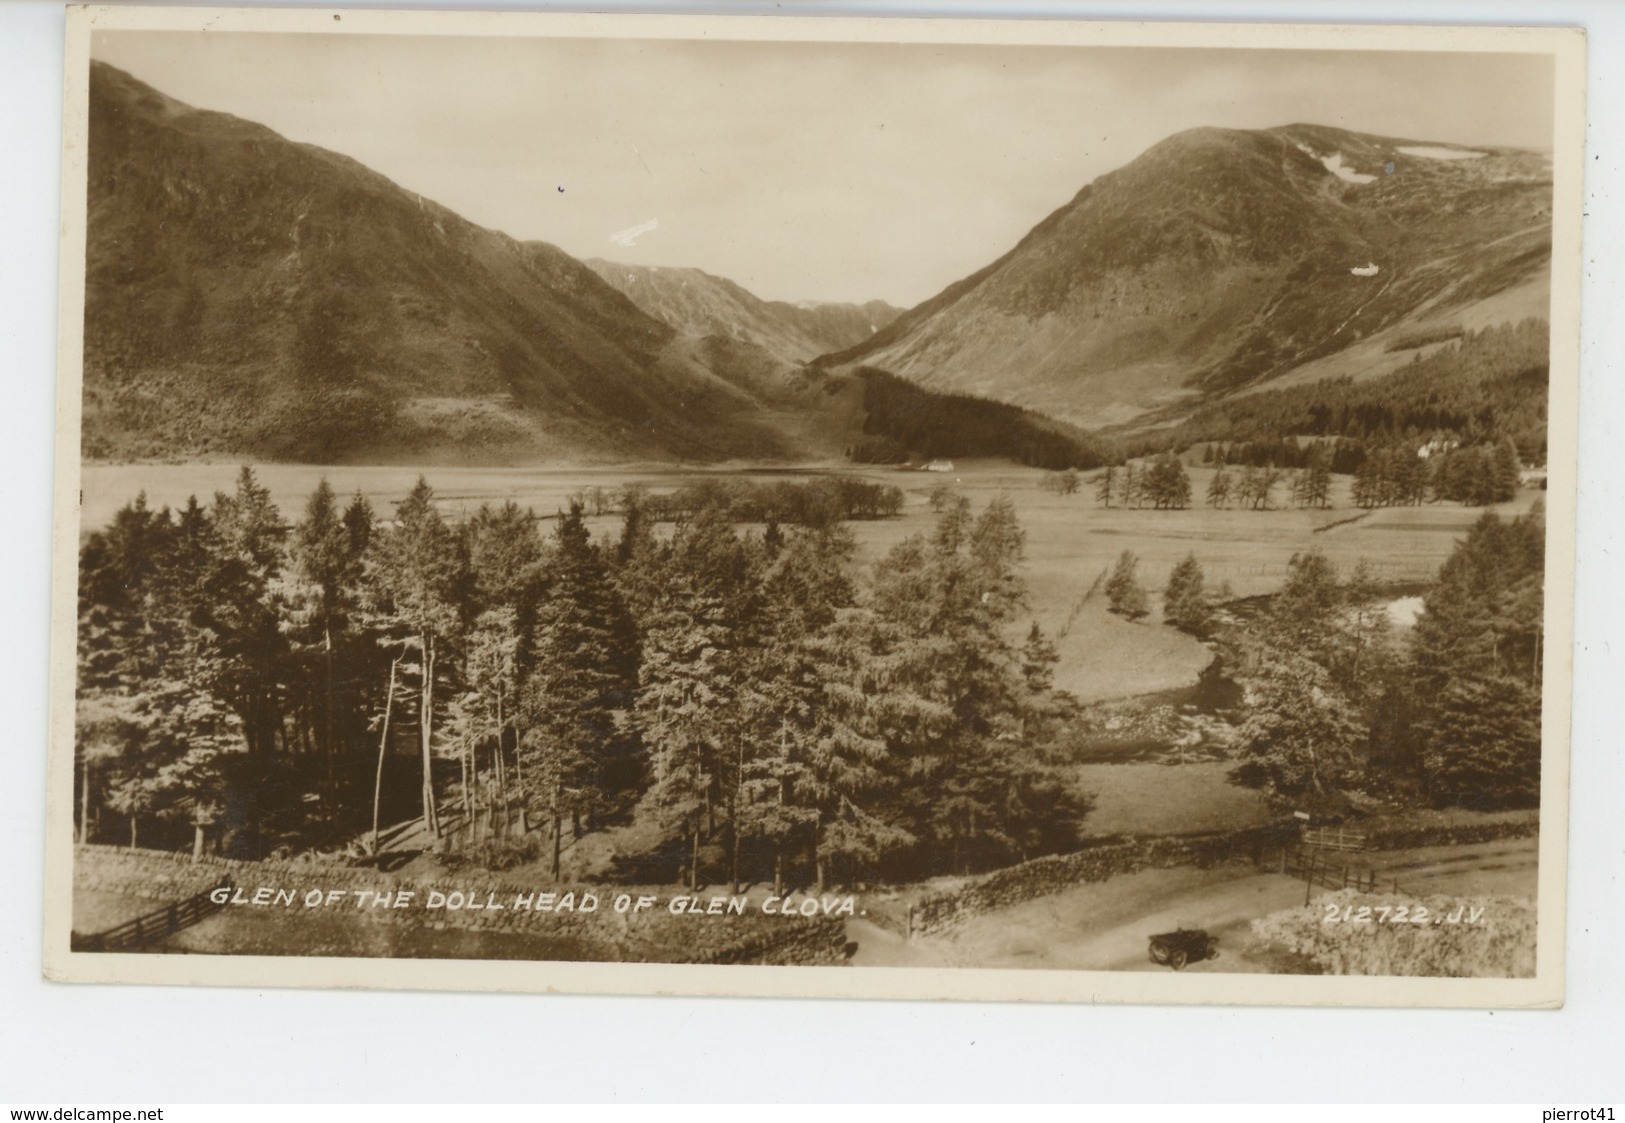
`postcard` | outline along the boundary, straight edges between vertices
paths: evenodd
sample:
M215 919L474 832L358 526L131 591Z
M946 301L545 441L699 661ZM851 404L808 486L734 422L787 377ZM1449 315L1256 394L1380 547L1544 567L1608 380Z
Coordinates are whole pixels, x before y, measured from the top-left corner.
M1111 1002L1524 1007L1561 1005L1573 589L1585 36L1568 29L77 7L68 11L45 974L69 982Z

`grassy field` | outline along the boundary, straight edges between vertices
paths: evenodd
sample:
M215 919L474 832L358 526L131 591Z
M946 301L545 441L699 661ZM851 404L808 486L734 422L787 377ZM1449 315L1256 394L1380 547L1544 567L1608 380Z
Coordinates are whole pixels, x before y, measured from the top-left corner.
M1175 765L1133 763L1080 765L1076 767L1080 787L1095 794L1097 803L1084 820L1084 834L1095 836L1126 834L1150 835L1225 831L1263 824L1269 820L1269 809L1261 792L1229 783L1226 777L1232 765L1224 761Z
M1476 509L1443 505L1362 513L1348 503L1349 478L1335 477L1333 510L1217 511L1198 506L1181 512L1100 508L1090 486L1070 497L1040 489L1043 472L1001 462L961 462L951 474L831 465L795 470L752 468L693 469L656 465L603 468L490 468L436 467L423 470L449 516L508 499L548 516L567 505L570 495L595 487L611 490L633 481L661 491L705 475L768 481L841 471L900 486L907 495L902 517L854 524L863 562L876 563L895 542L931 526L930 492L942 483L955 487L979 506L1000 492L1011 496L1026 534L1031 614L1055 640L1061 657L1056 683L1087 702L1178 687L1192 682L1212 656L1207 646L1157 623L1158 613L1132 624L1107 613L1095 582L1125 549L1140 556L1140 580L1152 594L1154 608L1172 567L1189 552L1197 554L1212 588L1226 581L1239 597L1268 593L1278 587L1292 554L1317 545L1345 569L1365 557L1384 579L1399 582L1427 581L1480 512ZM82 478L81 525L87 530L104 525L119 507L144 490L151 505L181 506L191 494L206 502L216 490L229 490L239 467L234 463L197 464L87 465ZM267 464L255 469L286 517L297 518L309 493L324 474L341 496L361 491L385 517L421 474L418 468ZM1204 494L1210 472L1191 468L1193 495ZM1525 511L1540 493L1527 490L1504 510ZM616 518L593 519L599 532L613 532Z

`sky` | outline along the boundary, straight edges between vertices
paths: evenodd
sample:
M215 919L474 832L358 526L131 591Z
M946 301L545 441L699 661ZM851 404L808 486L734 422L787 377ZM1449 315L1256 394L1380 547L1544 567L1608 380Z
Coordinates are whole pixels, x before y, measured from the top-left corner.
M191 106L237 114L294 139L339 151L476 222L522 239L549 241L575 256L646 265L697 267L735 281L766 299L919 302L991 261L1096 176L1123 165L1167 135L1198 125L1256 129L1305 121L1415 140L1550 149L1553 111L1550 61L1528 55L903 44L847 44L104 31L94 35L91 53Z

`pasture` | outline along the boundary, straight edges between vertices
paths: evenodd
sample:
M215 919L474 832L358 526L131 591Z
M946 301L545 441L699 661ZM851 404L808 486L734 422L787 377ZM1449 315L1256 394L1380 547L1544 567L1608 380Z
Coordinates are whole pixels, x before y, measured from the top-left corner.
M1227 775L1233 766L1228 762L1202 762L1177 765L1142 763L1083 764L1074 767L1079 787L1095 796L1095 805L1083 821L1083 832L1088 836L1187 834L1226 831L1261 825L1270 820L1268 804L1262 792L1230 783Z
M1173 566L1189 552L1197 555L1211 590L1225 583L1240 598L1276 590L1294 553L1318 546L1344 571L1365 558L1382 581L1410 585L1426 582L1480 513L1478 509L1444 504L1363 512L1349 502L1349 477L1334 477L1332 509L1213 510L1199 504L1181 512L1101 507L1088 480L1078 494L1063 496L1041 489L1042 471L998 461L967 461L944 473L832 465L700 468L652 464L594 467L331 466L256 463L256 473L288 520L298 519L309 494L324 475L340 496L364 493L385 519L422 473L434 488L445 514L455 518L487 502L513 501L545 518L567 506L571 496L599 487L608 493L633 482L658 492L706 477L768 481L843 473L902 487L907 498L900 518L853 523L863 564L877 563L894 544L932 526L929 496L942 484L964 493L978 509L999 492L1012 498L1027 537L1026 566L1031 615L1054 641L1061 657L1055 682L1087 703L1190 685L1213 656L1207 645L1157 623L1160 592ZM85 465L81 482L81 533L104 526L120 507L144 491L151 506L181 506L193 494L206 503L217 490L231 490L239 464L223 463ZM1139 575L1155 611L1136 624L1108 614L1098 583L1124 549L1140 557ZM1501 509L1510 515L1527 510L1540 493L1527 490ZM1193 496L1203 496L1212 471L1190 468ZM606 515L591 520L596 533L615 533L619 519Z

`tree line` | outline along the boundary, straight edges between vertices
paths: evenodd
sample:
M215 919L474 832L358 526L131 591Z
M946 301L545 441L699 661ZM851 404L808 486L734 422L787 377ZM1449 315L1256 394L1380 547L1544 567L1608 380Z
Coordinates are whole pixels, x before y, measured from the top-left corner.
M176 840L205 827L229 853L249 857L360 838L376 847L379 825L414 816L439 845L490 865L541 859L557 872L564 840L630 821L654 828L644 865L675 881L763 879L804 884L962 872L1067 847L1086 805L1047 754L1070 700L1052 688L1053 649L1035 625L1022 635L1024 535L1006 498L980 511L945 489L933 494L934 528L898 543L872 571L857 566L852 532L838 519L743 531L727 506L704 505L661 532L637 491L626 494L617 523L594 540L580 502L549 525L510 502L450 521L422 479L386 520L361 495L342 503L324 480L290 524L246 467L233 490L171 512L135 499L81 547L76 793L80 837Z
M1220 399L1200 406L1162 440L1182 449L1202 442L1275 443L1285 434L1352 441L1383 447L1409 443L1413 448L1435 439L1452 440L1462 445L1493 445L1509 439L1525 463L1545 463L1549 366L1549 329L1545 320L1531 320L1458 333L1460 337L1425 354L1419 347L1410 363L1387 375L1358 381L1348 376ZM1155 449L1128 449L1130 455Z
M1266 791L1278 804L1331 813L1347 810L1346 793L1359 792L1405 803L1487 810L1539 806L1543 634L1544 516L1539 504L1529 514L1509 520L1487 511L1445 561L1408 636L1397 636L1386 607L1389 597L1363 561L1344 575L1317 549L1293 556L1284 585L1261 612L1220 633L1232 674L1245 689L1246 715L1235 733L1233 781ZM1162 620L1201 638L1213 634L1216 606L1233 598L1227 586L1210 592L1194 552L1174 565L1162 596ZM1111 611L1135 621L1151 614L1149 598L1138 576L1138 557L1124 550L1104 586Z
M1454 502L1470 506L1486 506L1514 499L1523 469L1513 442L1505 440L1493 446L1460 446L1452 442L1362 450L1355 462L1349 498L1359 508L1419 505L1430 502ZM1228 461L1226 448L1208 449L1207 463L1213 466L1203 498L1212 509L1273 510L1282 502L1301 508L1331 509L1333 476L1339 457L1335 445L1313 441L1302 448L1298 467L1283 467L1272 462L1259 466L1246 457L1239 466ZM1129 461L1104 468L1094 478L1096 500L1101 506L1178 511L1191 506L1192 484L1181 459L1167 451L1148 462ZM1050 473L1039 485L1062 494L1071 494L1064 474Z
M1411 802L1484 810L1536 806L1539 799L1544 517L1539 505L1527 515L1509 520L1487 511L1442 566L1408 637L1396 638L1381 592L1363 562L1345 577L1317 550L1293 557L1284 587L1234 639L1236 674L1247 690L1248 716L1239 730L1236 781L1263 789L1282 802L1335 807L1342 793L1358 791Z

